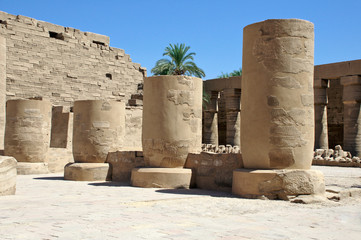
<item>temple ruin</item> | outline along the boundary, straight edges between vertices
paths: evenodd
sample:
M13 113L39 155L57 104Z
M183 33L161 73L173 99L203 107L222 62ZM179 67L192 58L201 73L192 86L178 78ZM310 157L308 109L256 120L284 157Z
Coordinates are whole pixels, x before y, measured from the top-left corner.
M288 200L289 196L321 194L325 191L321 173L310 169L315 148L326 150L316 152L320 156L329 154L328 149L340 145L353 156L361 157L361 140L359 128L361 89L361 60L313 66L313 23L301 20L269 20L247 26L244 31L243 76L206 80L184 76L161 76L147 77L145 68L135 62L121 49L110 47L109 37L49 23L23 16L17 16L0 12L0 140L0 148L4 147L4 155L0 159L0 168L7 174L0 175L0 195L14 194L16 174L32 174L64 171L64 179L79 181L123 181L139 187L183 188L196 187L204 189L226 191L246 197L255 197L259 195ZM202 107L202 87L211 99ZM265 186L264 182L276 178L280 181L273 184ZM337 151L338 156L347 157L347 153ZM360 161L356 159L353 163L358 166Z

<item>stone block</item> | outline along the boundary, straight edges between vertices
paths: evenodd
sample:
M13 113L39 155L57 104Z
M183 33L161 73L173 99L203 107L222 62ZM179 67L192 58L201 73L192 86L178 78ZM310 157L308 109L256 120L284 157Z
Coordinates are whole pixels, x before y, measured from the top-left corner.
M322 172L315 170L263 170L241 169L237 169L233 173L232 193L247 198L258 198L264 196L270 199L275 199L288 200L292 197L300 195L324 195L325 191L325 186L323 174Z
M17 174L20 175L25 175L44 174L48 174L49 172L48 163L44 162L37 163L27 162L18 162L17 167Z
M231 192L232 184L233 170L244 167L243 166L242 154L219 154L203 152L199 154L188 154L187 160L184 168L191 168L193 173L191 186L203 189L211 190L224 191Z
M136 168L132 170L131 181L131 185L135 187L154 188L170 188L174 189L185 188L189 188L191 180L192 173L192 169L176 168Z
M7 195L14 195L16 191L16 183L17 169L16 171L17 161L12 157L4 156L0 156L0 196Z
M107 160L105 161L111 165L112 173L112 181L121 182L130 182L132 169L139 167L144 167L145 165L143 157L137 155L142 155L140 151L119 151L115 152L112 152L108 153Z
M65 166L64 171L64 180L83 181L107 181L111 179L111 173L110 168L108 163L70 163Z

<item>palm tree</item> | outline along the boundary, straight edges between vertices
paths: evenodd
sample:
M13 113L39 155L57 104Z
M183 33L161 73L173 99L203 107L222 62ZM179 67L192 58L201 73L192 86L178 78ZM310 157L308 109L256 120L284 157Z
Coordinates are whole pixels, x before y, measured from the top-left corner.
M200 68L193 62L194 60L193 56L197 54L193 53L195 52L187 53L190 48L184 44L169 44L169 46L165 48L165 53L164 51L163 56L168 56L172 59L161 59L157 61L155 67L150 71L155 75L182 75L195 76L200 78L205 77L204 71Z
M221 75L218 76L218 78L227 78L235 76L241 76L242 74L242 69L240 68L239 70L235 70L229 74L230 73L223 73L222 71Z

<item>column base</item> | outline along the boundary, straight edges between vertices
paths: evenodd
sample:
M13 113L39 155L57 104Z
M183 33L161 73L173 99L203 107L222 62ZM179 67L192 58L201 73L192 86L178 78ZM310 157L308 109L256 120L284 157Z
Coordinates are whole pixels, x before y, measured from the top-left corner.
M290 198L300 195L324 195L325 191L325 186L323 174L322 172L315 170L303 170L299 169L289 170L265 170L243 169L236 169L233 173L232 193L247 198L256 198L265 197L269 199L273 199L290 200Z
M66 180L81 181L110 181L111 179L111 173L109 165L109 163L68 163L64 168L64 179Z
M131 176L131 185L136 187L151 188L170 188L175 189L184 188L188 189L190 185L192 173L192 169L178 168L133 168Z
M42 162L18 162L17 165L17 174L20 175L26 175L43 174L49 174L48 163Z

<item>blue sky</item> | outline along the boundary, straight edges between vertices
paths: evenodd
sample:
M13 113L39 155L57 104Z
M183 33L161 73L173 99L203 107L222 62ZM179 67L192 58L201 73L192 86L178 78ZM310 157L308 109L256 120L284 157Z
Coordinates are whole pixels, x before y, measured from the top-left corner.
M207 73L205 79L215 78L223 72L230 72L242 66L242 48L243 28L250 24L272 18L298 18L308 20L315 24L315 65L343 61L361 59L361 0L302 1L252 0L243 1L229 0L216 1L208 0L125 0L64 0L60 1L50 0L0 0L0 10L16 15L23 15L60 25L110 36L110 46L123 49L135 61L148 69L148 75L157 60L161 58L165 47L170 43L184 43L191 46L191 51L196 52L195 63Z

